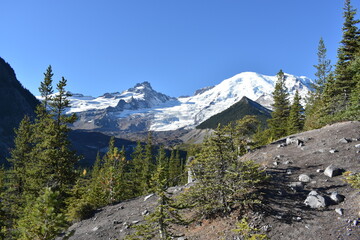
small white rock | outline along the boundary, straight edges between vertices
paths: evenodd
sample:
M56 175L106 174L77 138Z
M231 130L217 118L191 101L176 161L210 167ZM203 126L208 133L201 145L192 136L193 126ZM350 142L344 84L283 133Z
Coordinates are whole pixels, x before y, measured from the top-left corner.
M311 179L308 175L304 174L300 174L302 175L299 175L299 181L302 182L310 182L311 180Z
M335 211L337 213L340 215L343 215L343 211L345 211L341 208L336 208Z

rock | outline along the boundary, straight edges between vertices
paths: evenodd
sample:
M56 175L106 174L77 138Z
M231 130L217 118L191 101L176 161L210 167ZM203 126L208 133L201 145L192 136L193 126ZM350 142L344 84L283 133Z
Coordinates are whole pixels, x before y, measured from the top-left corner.
M351 140L350 139L342 138L339 140L339 143L346 143L344 144L351 142Z
M299 147L300 147L304 146L304 142L301 140L297 139L296 141L296 145Z
M304 174L300 174L302 175L299 175L299 181L302 182L310 182L311 180L311 179L308 175Z
M179 237L175 239L179 240L187 240L187 238L183 237Z
M304 202L306 206L317 209L327 207L325 206L329 206L328 205L325 198L319 194L315 191L311 191L308 196Z
M292 162L288 160L283 163L283 164L287 165L292 163Z
M279 162L275 161L273 163L274 166L278 166L279 164Z
M341 175L343 170L337 167L332 164L330 165L325 169L324 174L329 177L334 177L340 175Z
M345 197L344 196L339 194L336 192L332 192L330 196L331 200L332 200L336 203L340 203L340 202L344 201Z
M337 213L340 215L343 215L344 209L340 208L336 208L335 211Z
M145 210L142 212L142 216L144 216L148 214L150 212L147 210Z
M287 146L285 143L281 143L283 144L280 144L276 147L281 148Z
M289 145L295 142L296 140L289 137L287 138L286 139L286 145Z
M357 221L359 220L354 220L353 222L353 226L357 226L359 222Z
M328 152L333 153L339 152L339 151L335 149L332 149Z
M360 144L356 144L355 147L356 148L360 148Z
M145 195L144 201L146 201L155 194L151 194L146 196Z
M321 173L325 170L319 169L317 169L316 171L317 173Z
M292 174L292 170L291 169L287 169L286 173L287 175L291 175Z
M288 185L292 190L296 192L301 191L303 190L304 186L305 185L301 182L293 182Z
M283 155L278 155L274 157L274 160L279 160L285 156Z
M93 228L92 231L97 231L99 228L99 226L97 226Z

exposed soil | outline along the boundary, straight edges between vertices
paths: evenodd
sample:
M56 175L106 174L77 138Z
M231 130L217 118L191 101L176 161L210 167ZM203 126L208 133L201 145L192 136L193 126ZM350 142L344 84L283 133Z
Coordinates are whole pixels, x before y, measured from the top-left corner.
M343 176L329 177L320 171L333 164L347 171L360 172L360 122L345 122L327 126L321 129L306 132L290 136L293 140L298 139L303 142L303 146L299 146L295 143L285 145L286 138L280 140L245 155L243 159L251 159L263 165L267 172L271 177L270 182L263 191L263 203L246 214L249 218L251 225L260 229L272 239L308 239L339 239L360 240L360 191L353 188L345 182ZM92 218L76 223L68 229L68 234L73 233L71 239L122 239L132 231L129 225L141 223L146 210L151 211L156 203L156 196L151 196L144 202L145 196L100 209ZM242 239L230 230L236 228L235 224L245 213L238 210L226 217L196 222L187 227L178 228L184 237L178 239ZM327 199L333 191L345 196L345 200L338 204L333 203L323 209L312 209L304 204L304 201L311 190L315 190ZM299 174L306 174L311 177L311 181L305 184L303 189L294 190L288 185L293 182L298 182ZM343 216L336 212L335 208L343 208ZM181 191L183 187L171 188L172 192ZM349 143L341 143L343 138L348 139ZM336 149L334 153L329 152Z

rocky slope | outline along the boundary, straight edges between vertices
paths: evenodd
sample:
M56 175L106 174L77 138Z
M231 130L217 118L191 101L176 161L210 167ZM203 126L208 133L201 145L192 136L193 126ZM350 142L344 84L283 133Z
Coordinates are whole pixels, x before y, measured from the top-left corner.
M109 93L97 98L84 96L80 94L75 94L71 99L72 108L68 109L68 113L77 113L80 117L79 121L74 124L74 129L82 129L93 130L103 132L122 132L157 131L171 131L185 128L190 130L212 116L221 112L238 102L245 96L253 101L257 101L266 107L271 107L272 101L271 94L274 88L277 78L276 76L267 76L252 72L243 72L223 81L216 86L203 88L195 92L194 96L174 98L165 95L155 91L148 82L138 84L134 87L120 93ZM297 89L304 98L310 89L311 80L305 77L297 77L286 73L286 85L290 94L290 99L292 99Z
M4 59L0 58L0 128L0 165L4 164L4 159L1 157L7 156L9 148L13 145L14 130L19 124L25 115L33 116L36 105L40 102L26 89L25 89L17 79L14 71L12 68Z
M270 181L263 190L263 204L247 214L251 218L250 224L260 229L272 239L298 239L302 240L335 239L341 239L358 240L360 235L359 213L360 209L360 191L353 188L346 183L341 175L330 177L323 173L331 163L344 171L360 172L360 122L342 122L319 129L293 135L275 142L245 155L243 159L251 159L263 165L271 177ZM152 210L156 202L156 196L150 195L103 208L96 212L92 218L76 223L69 228L67 234L72 235L69 239L122 239L132 231L130 225L139 224L143 221L143 215ZM189 226L177 229L183 237L177 239L241 239L232 232L237 221L243 217L244 212L234 211L229 217L195 222ZM324 198L324 207L313 208L307 205L310 201L308 197L311 191L317 191L315 202ZM334 192L345 198L338 203L330 199ZM169 189L173 192L177 192L188 186Z

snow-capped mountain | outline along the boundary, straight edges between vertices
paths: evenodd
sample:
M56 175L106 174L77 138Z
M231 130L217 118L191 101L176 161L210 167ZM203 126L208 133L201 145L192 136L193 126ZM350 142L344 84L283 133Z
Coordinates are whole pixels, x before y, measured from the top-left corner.
M112 111L135 110L143 108L150 108L156 106L160 104L174 99L164 94L157 92L153 90L149 82L145 82L141 83L137 83L134 87L122 92L106 93L101 96L96 98L89 96L85 96L81 94L74 94L71 98L71 107L68 111L68 113L77 113L92 110L101 110L106 109Z
M258 102L267 108L271 107L272 101L271 94L274 88L278 76L268 76L252 72L243 72L223 81L215 86L202 88L190 97L172 98L161 93L154 91L148 82L138 84L134 87L120 93L108 93L96 98L75 94L71 99L72 108L68 110L68 113L76 112L80 118L74 127L80 129L97 129L100 131L143 131L147 130L158 131L165 131L174 130L182 128L192 128L214 115L223 111L240 100L244 96ZM290 94L290 99L292 99L297 89L304 99L310 90L311 79L304 77L297 77L286 73L286 85Z

